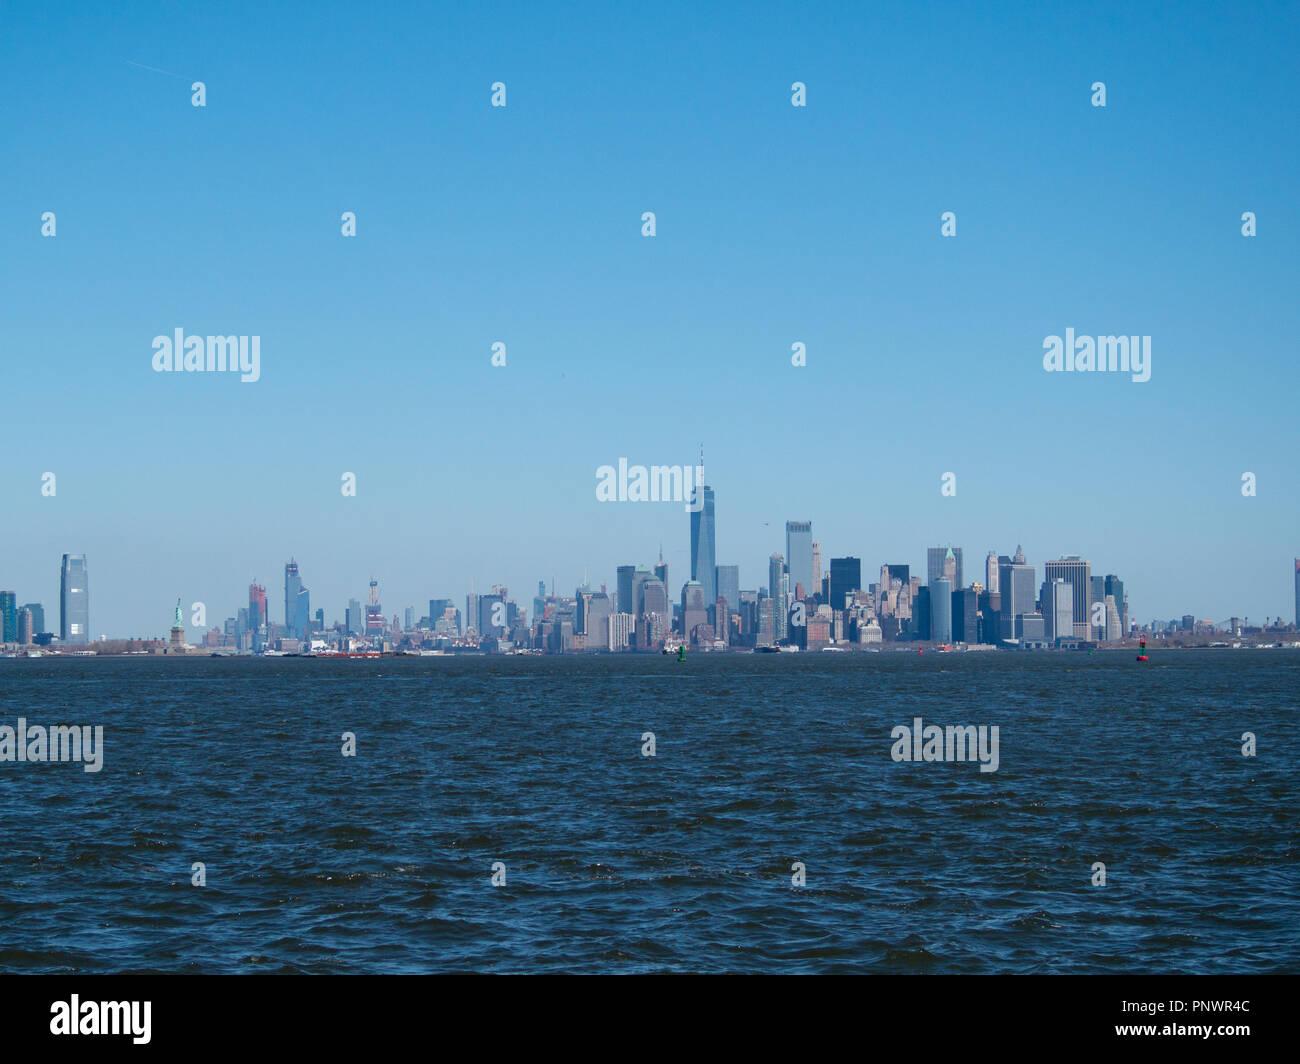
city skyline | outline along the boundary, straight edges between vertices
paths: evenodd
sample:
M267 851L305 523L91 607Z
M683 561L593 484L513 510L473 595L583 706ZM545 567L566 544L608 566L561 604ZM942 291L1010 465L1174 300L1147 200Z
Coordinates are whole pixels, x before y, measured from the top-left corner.
M951 542L973 552L1023 543L1037 556L1077 553L1130 581L1139 616L1287 616L1292 595L1276 576L1298 552L1300 474L1288 458L1300 366L1289 354L1300 326L1294 257L1300 146L1277 134L1300 104L1290 47L1296 15L1236 10L1229 24L1201 5L1096 18L1084 11L963 8L710 9L666 3L649 37L676 41L676 61L597 6L570 17L601 30L597 51L535 9L459 13L453 35L415 18L400 36L374 11L303 34L297 20L234 12L216 24L200 10L89 12L74 20L14 11L6 27L16 46L0 71L0 92L35 103L0 112L4 142L43 146L10 175L0 222L0 346L16 355L9 377L0 580L24 601L57 602L49 555L83 552L94 564L95 631L152 631L173 597L227 603L254 577L270 586L290 556L311 572L311 600L338 609L376 572L402 605L499 581L516 588L652 562L662 541L675 579L689 568L677 504L597 503L592 471L618 461L682 463L705 441L711 483L728 487L715 532L716 559L739 564L741 586L760 587L787 521L812 519L828 555L925 562L916 551ZM1150 336L1150 378L1043 371L1044 339L1068 334ZM153 371L153 340L176 333L259 339L258 377ZM190 78L206 84L206 106L191 106ZM492 106L494 82L508 85L508 106Z
M1294 558L1294 615L1253 616L1243 611L1216 618L1201 612L1143 616L1131 611L1125 580L1111 573L1091 575L1092 562L1075 554L1043 559L1041 571L1018 544L1014 557L988 552L988 572L961 584L951 575L964 549L950 544L925 548L927 580L910 577L910 563L881 563L881 574L925 589L942 584L949 593L991 588L1009 603L998 618L999 639L1025 638L1016 616L1040 611L1046 638L1095 639L1102 631L1091 628L1086 612L1090 603L1104 601L1108 611L1104 641L1128 637L1130 627L1142 629L1188 621L1224 626L1227 622L1300 625L1300 558ZM414 602L385 608L378 600L380 582L372 575L369 582L369 604L362 613L358 599L348 598L335 615L322 607L310 613L308 590L295 557L283 564L284 616L279 618L269 615L267 586L250 580L247 599L232 611L217 607L202 626L184 625L198 631L221 630L222 618L246 612L254 630L268 624L295 638L339 624L349 633L381 634L404 615L404 631L411 631L416 615L434 625L436 606L458 610L456 597L420 596ZM85 554L62 555L56 624L43 625L46 616L43 599L20 604L21 593L0 590L0 642L15 643L25 610L30 612L26 634L55 634L62 645L82 646L100 639L161 639L147 628L136 632L97 631L89 622L88 565ZM538 580L537 605L550 595L568 599L568 587L607 595L614 614L625 613L624 601L633 602L632 617L665 608L671 618L676 598L662 581L669 571L660 549L653 569L634 564L617 565L613 580L589 580L588 570L571 586ZM810 556L827 558L828 566L806 595L836 602L847 588L885 587L865 577L859 556L828 557L819 540L812 540L812 521L787 521L787 544L792 527L809 536ZM767 582L744 588L736 563L714 563L714 583L735 612L741 595L794 598L786 556L778 552L770 555ZM500 636L505 627L483 622L492 601L509 602L512 622L516 600L495 592L511 585L494 582L490 593L468 590L462 630ZM962 629L946 604L936 615L947 634ZM788 636L778 608L773 619L776 638ZM699 526L692 513L690 543L700 541ZM184 601L186 611L201 604L206 615L210 604L203 600ZM716 511L715 493L708 487L710 523ZM680 594L699 583L693 572ZM701 590L699 601L706 612L711 609ZM426 601L430 605L427 617L418 613ZM534 625L538 619L532 612L523 614ZM1063 632L1067 612L1072 632Z

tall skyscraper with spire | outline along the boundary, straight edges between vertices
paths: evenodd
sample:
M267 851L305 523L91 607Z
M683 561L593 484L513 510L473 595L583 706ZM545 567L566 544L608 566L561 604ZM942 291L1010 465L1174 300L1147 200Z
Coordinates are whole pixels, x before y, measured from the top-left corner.
M699 479L693 490L690 518L691 544L691 580L699 582L703 591L703 601L711 606L717 598L716 573L715 502L713 489L705 483L703 449L701 445L699 466L697 472Z

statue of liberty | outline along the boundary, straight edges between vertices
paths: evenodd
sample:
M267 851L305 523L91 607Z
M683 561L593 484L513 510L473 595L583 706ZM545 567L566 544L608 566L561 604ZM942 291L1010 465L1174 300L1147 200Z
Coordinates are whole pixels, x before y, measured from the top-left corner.
M182 609L181 599L178 598L175 610L174 621L173 627L178 628L183 628Z

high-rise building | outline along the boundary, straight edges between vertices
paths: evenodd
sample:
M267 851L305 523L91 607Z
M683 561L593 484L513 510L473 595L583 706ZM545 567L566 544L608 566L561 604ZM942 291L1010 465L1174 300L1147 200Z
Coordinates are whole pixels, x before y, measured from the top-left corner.
M980 641L979 625L979 601L980 593L973 588L954 589L952 596L952 638L954 642L976 643Z
M285 598L285 624L287 635L296 638L300 638L297 621L298 605L298 595L303 586L296 561L291 558L290 562L285 564L284 592Z
M1045 578L1048 582L1063 578L1073 587L1073 634L1075 638L1086 639L1090 638L1090 618L1092 593L1090 563L1078 556L1071 556L1045 563ZM1058 633L1058 638L1064 637L1064 633Z
M60 640L69 645L87 645L89 640L88 572L85 555L63 554L61 563L60 598L61 617L60 628Z
M1014 557L999 556L998 584L1000 589L1000 627L1003 639L1017 639L1016 617L1035 614L1035 567L1026 563L1022 548L1018 546Z
M1125 638L1128 633L1127 599L1126 599L1123 581L1112 574L1108 574L1104 579L1104 595L1113 597L1115 610L1117 615L1120 634L1118 638ZM1107 620L1109 632L1110 607L1108 604Z
M820 579L820 573L814 573L811 521L786 521L786 551L785 555L787 570L790 576L790 588L793 595L805 597L812 597L818 589L814 583L814 578Z
M345 628L348 635L355 636L362 634L364 630L364 614L359 601L354 598L348 600L345 615Z
M618 612L627 613L635 618L637 606L634 585L636 566L632 565L621 565L616 568L616 587L617 597L615 607Z
M912 625L911 630L919 640L930 640L932 631L931 619L930 586L926 585L919 588L913 598Z
M940 643L951 643L953 638L952 605L953 584L948 578L940 578L930 582L930 609L931 639Z
M1112 642L1122 639L1121 612L1112 594L1107 594L1105 598L1107 625L1103 638L1105 641Z
M756 646L772 646L775 640L775 623L772 599L765 589L760 589L756 603L757 626L756 631Z
M586 598L586 611L583 622L588 648L605 647L611 647L610 631L611 605L609 596L603 592L596 592Z
M1074 637L1074 585L1059 577L1054 579L1050 578L1043 582L1040 593L1041 611L1044 623L1044 638L1050 643Z
M303 640L309 640L312 629L309 590L305 587L299 587L296 599L293 626L293 630L296 634L296 638Z
M17 643L24 645L32 645L35 636L33 617L30 609L23 607L17 611Z
M653 570L655 577L660 580L666 592L670 587L668 576L668 565L664 560L662 556L662 547L660 547L658 562L654 565Z
M651 570L639 567L634 570L633 577L632 600L633 606L625 611L633 613L635 619L642 617L646 611L644 604L644 589L646 584L655 579Z
M657 577L651 576L640 585L639 612L638 617L644 617L652 614L658 617L668 617L670 613L667 595L667 590Z
M991 594L999 594L999 576L998 561L996 553L990 549L986 559L986 591Z
M478 596L478 619L476 627L480 637L503 638L507 629L507 614L504 594L499 591Z
M705 603L712 604L717 597L716 578L715 507L714 491L709 485L698 484L693 488L690 518L691 544L691 580L700 582Z
M696 630L702 626L707 626L707 614L706 603L703 596L703 588L699 581L691 580L683 586L681 603L683 627L682 633L684 641L691 642L695 636Z
M784 639L787 633L788 599L786 594L785 567L784 557L779 553L773 553L769 559L768 593L773 602L773 635L776 640Z
M20 609L26 609L31 611L32 615L33 630L34 634L41 634L46 632L44 606L40 603L26 603Z
M634 622L632 615L624 612L618 612L610 615L606 623L609 634L609 650L614 651L622 651L628 649Z
M1099 618L1096 604L1105 602L1105 578L1098 575L1090 575L1090 601L1093 605L1089 613L1089 637L1098 641L1104 641L1106 637L1107 619L1103 616ZM1042 609L1046 612L1047 605L1043 602Z
M850 556L841 558L832 558L830 562L830 606L835 610L842 610L846 608L846 598L850 593L861 589L861 562L860 558Z
M717 575L717 596L726 600L728 613L726 617L715 617L715 628L720 637L726 638L730 614L738 612L740 603L739 570L738 565L722 565L716 567Z
M811 595L823 596L822 584L824 575L822 567L822 555L820 542L814 540L812 547L813 587L807 591Z
M962 549L950 547L932 547L927 549L927 583L932 584L938 579L948 579L956 590L963 586Z
M438 622L447 618L449 609L453 609L454 605L451 599L444 598L435 598L429 600L429 615L430 627L438 631Z
M257 632L265 630L267 623L266 590L264 586L254 582L249 585L249 605L248 610L250 631Z
M12 591L0 591L0 642L11 643L18 642L16 593Z
M373 576L369 584L369 594L366 606L365 638L382 640L385 627L385 623L378 591L378 582Z

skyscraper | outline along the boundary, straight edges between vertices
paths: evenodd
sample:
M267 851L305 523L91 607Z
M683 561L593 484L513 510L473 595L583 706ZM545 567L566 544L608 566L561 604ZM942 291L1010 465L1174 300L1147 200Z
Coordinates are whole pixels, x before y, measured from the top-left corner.
M637 604L635 595L634 584L636 569L635 565L623 565L616 568L616 587L617 597L615 608L618 612L626 613L635 617Z
M70 645L87 645L89 641L88 572L85 555L64 554L62 558L60 602L61 613L60 638L63 643Z
M950 547L932 547L927 549L927 583L932 584L938 579L945 578L952 582L955 590L963 586L962 555L962 548L954 548Z
M39 603L27 603L21 608L31 610L33 622L33 630L34 634L40 634L46 632L45 621L45 615L43 605Z
M979 634L978 619L979 615L978 594L973 588L955 589L952 594L952 633L953 641L971 643L979 643Z
M1108 574L1104 581L1104 594L1114 598L1114 608L1118 618L1119 638L1125 638L1128 633L1127 603L1123 581L1112 574ZM1108 632L1110 618L1108 613Z
M1062 578L1073 586L1073 613L1074 637L1087 640L1090 636L1089 630L1092 593L1090 563L1079 556L1071 556L1045 563L1045 580L1050 581Z
M265 629L267 622L266 599L266 592L265 587L254 582L249 585L249 627L251 631L255 632Z
M632 600L633 605L629 608L624 608L625 612L632 613L635 619L643 616L646 611L644 603L644 586L650 581L655 579L650 570L638 567L634 570L633 577Z
M0 642L7 643L18 642L16 593L12 591L0 591Z
M985 589L988 593L995 594L999 594L999 578L998 561L996 553L990 550L986 558L986 585Z
M586 611L583 621L584 632L589 648L601 647L610 648L610 629L611 603L607 593L597 591L585 600Z
M715 502L713 489L707 485L697 484L693 489L690 517L691 543L691 580L700 582L705 603L712 605L717 597L716 579Z
M302 588L302 582L296 561L291 558L290 562L285 564L284 590L285 610L285 622L286 634L295 638L299 638L298 621L298 595Z
M1042 616L1044 621L1044 637L1050 643L1074 637L1074 586L1061 578L1049 579L1043 582L1040 595Z
M379 597L377 580L373 576L369 584L369 597L365 608L366 614L366 622L365 635L368 640L372 638L382 640L385 624Z
M707 613L701 585L698 581L688 581L683 587L681 599L683 626L682 634L684 641L689 642L693 640L697 628L707 625Z
M294 629L299 640L308 640L312 629L311 620L309 590L304 587L300 587L297 593L294 620Z
M773 602L773 638L779 640L785 637L788 604L785 589L785 566L784 557L779 553L773 553L769 559L769 574L768 593Z
M666 593L670 587L668 576L668 565L664 560L662 554L662 547L660 547L658 563L654 565L653 570L655 577L659 579L665 589Z
M845 609L847 594L861 589L861 563L860 558L850 556L841 558L832 558L830 562L830 606L837 611Z
M671 613L668 605L667 590L657 577L651 576L640 585L640 615L644 617L652 614L662 618L669 618Z
M814 573L813 556L813 545L810 521L786 521L786 560L787 570L790 576L790 586L792 593L798 594L797 588L801 585L803 596L812 596L817 590L814 579L820 580L820 573Z
M1000 624L1002 639L1017 639L1016 617L1035 614L1035 567L1027 564L1022 548L1018 546L1015 556L1008 558L1000 555L998 579L1000 590Z
M952 643L952 599L953 585L951 581L942 577L931 582L929 595L931 639L940 643Z
M717 594L719 598L725 598L727 603L728 615L739 611L740 590L739 585L739 567L735 565L716 566L717 574ZM715 628L720 635L725 637L729 616L724 618L715 618Z

